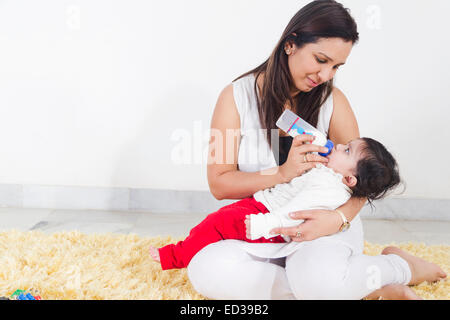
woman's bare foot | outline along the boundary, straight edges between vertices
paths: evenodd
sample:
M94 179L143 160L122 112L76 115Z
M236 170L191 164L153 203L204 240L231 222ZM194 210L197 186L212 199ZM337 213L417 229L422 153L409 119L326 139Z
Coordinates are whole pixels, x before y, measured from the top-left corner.
M421 297L417 296L413 290L407 286L399 284L391 284L383 287L375 291L365 298L373 299L392 300L423 300Z
M408 262L412 275L410 283L407 285L416 285L421 283L425 281L431 282L435 282L445 278L446 274L439 266L435 264L414 256L404 251L399 248L392 246L390 246L383 249L382 254L386 255L389 254L395 254L401 257Z
M151 256L155 261L160 262L160 258L158 248L151 246L150 245L149 251Z

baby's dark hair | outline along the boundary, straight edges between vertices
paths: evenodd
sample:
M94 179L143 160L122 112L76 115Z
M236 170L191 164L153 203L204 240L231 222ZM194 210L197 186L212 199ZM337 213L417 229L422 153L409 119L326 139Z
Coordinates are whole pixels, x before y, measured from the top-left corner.
M362 154L362 159L358 161L355 175L357 179L357 183L353 189L352 187L354 197L366 197L371 206L374 200L380 199L386 196L387 192L398 186L401 182L397 163L391 153L387 150L383 144L371 138L361 138L363 141L360 151Z

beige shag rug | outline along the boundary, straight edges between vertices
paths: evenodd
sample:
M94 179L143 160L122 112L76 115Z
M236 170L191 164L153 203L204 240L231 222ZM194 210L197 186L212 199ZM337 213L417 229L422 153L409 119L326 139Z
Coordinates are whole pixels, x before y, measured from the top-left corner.
M0 233L0 296L9 296L17 289L27 290L36 289L43 299L206 299L193 289L188 279L186 269L162 271L159 265L151 259L148 253L149 244L158 247L181 240L168 237L147 238L134 235L106 234L87 235L79 232L64 232L49 234L34 231L30 232L9 231ZM429 246L417 243L395 244L415 255L440 265L446 273L450 275L450 246L444 245ZM422 284L411 288L424 299L450 299L450 284L448 279L435 284ZM379 254L386 245L372 244L366 242L365 253L371 255Z

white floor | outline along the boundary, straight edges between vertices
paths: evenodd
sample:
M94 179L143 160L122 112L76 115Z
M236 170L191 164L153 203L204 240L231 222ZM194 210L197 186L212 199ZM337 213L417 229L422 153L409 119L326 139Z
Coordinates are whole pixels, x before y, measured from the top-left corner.
M5 231L13 229L24 231L29 230L40 230L46 233L77 230L86 233L105 233L109 232L126 234L133 233L146 237L171 235L176 236L186 236L190 229L202 220L207 214L168 214L140 212L72 210L36 209L10 208L0 208L0 231ZM408 242L422 242L426 244L443 244L450 245L450 221L425 221L381 220L364 219L363 222L366 241L382 244Z

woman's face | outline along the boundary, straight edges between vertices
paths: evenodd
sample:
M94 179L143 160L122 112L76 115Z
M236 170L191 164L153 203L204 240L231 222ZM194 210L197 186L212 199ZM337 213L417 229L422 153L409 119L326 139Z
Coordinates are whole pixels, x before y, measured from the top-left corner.
M299 91L308 92L317 86L332 79L339 67L345 63L351 51L353 45L351 41L346 42L340 38L321 38L315 43L310 43L305 45L299 49L295 44L286 44L285 51L288 56L288 63L292 78L296 87L292 89L296 95Z

